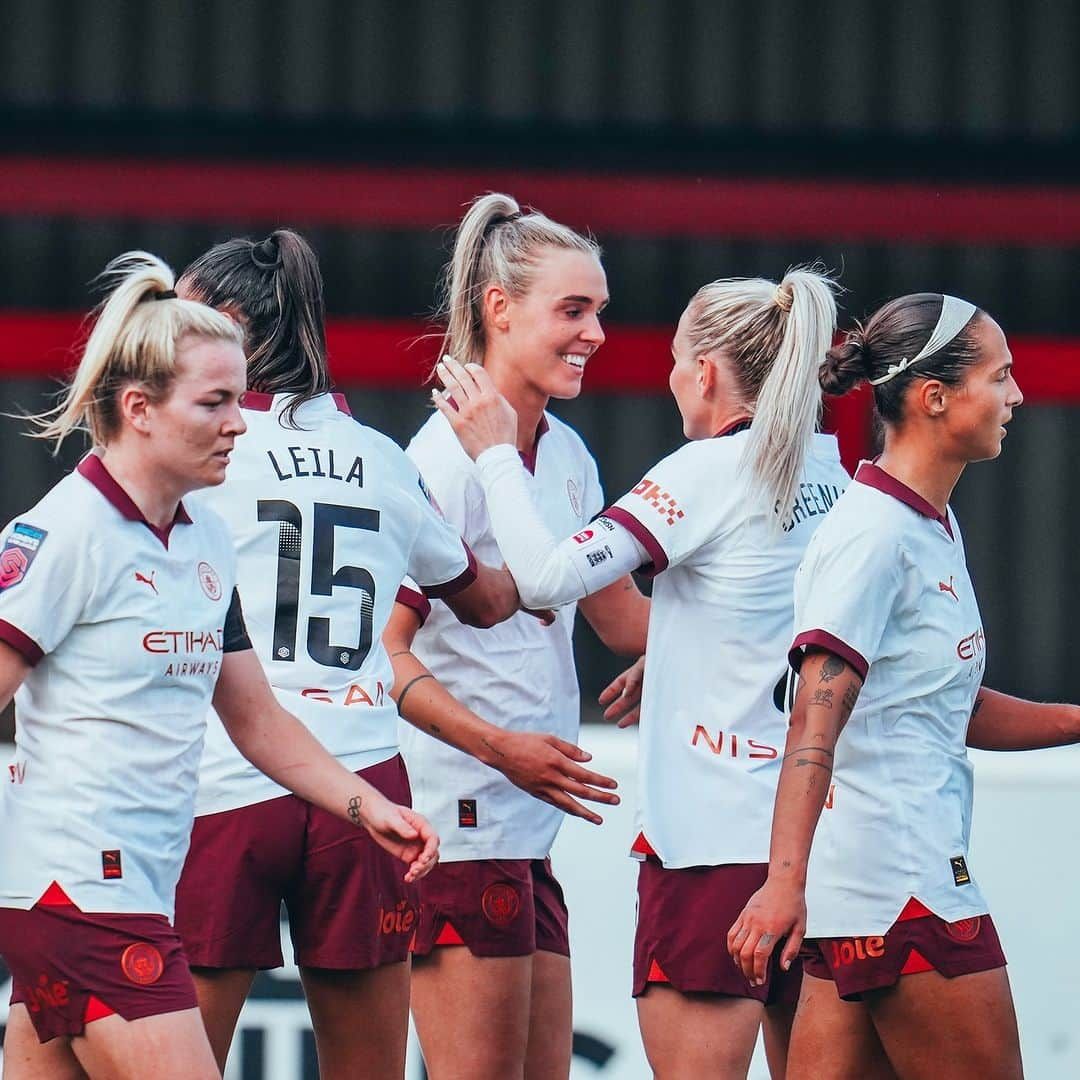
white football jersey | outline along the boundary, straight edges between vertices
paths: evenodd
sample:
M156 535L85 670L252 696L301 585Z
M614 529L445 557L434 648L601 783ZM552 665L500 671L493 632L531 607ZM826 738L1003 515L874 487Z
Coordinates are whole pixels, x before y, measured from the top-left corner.
M342 396L325 394L300 405L293 426L283 426L282 412L292 398L247 392L242 402L248 430L236 443L224 485L200 494L227 522L237 549L239 580L249 634L279 702L301 720L333 755L354 772L373 765L398 753L397 712L391 696L392 669L381 639L403 577L408 574L431 596L448 595L470 584L475 575L473 559L459 536L430 503L414 465L391 439L351 418ZM253 804L287 793L239 754L216 716L210 715L196 811L201 815Z
M963 543L951 510L944 519L927 501L876 466L865 462L811 543L796 577L793 664L800 662L803 647L817 644L843 657L865 677L857 702L836 746L832 787L813 842L807 882L808 937L883 935L912 896L948 923L988 912L987 905L967 866L974 772L966 751L966 732L985 668L986 644L980 614L966 565Z
M818 434L811 440L794 505L781 533L772 533L768 516L748 490L749 474L740 464L749 436L747 423L717 437L688 443L650 469L647 476L603 515L631 531L653 558L645 572L654 576L639 738L638 824L645 841L634 848L655 851L666 868L768 862L774 796L787 729L787 649L792 634L792 579L809 539L850 480L839 459L835 436Z
M414 643L414 651L455 697L484 719L505 728L553 734L576 742L580 719L579 694L571 641L576 604L561 608L552 627L521 611L494 628L482 630L462 625L444 605L436 604ZM442 861L540 858L548 855L564 813L527 795L493 769L402 722L401 739L417 809L428 816L440 834ZM545 523L557 537L574 533L604 506L595 461L576 432L557 419L545 413L533 454L526 458L534 501ZM497 566L504 562L493 535L476 466L464 452L444 417L436 412L414 437L407 451L422 472L434 498L449 521L458 528L480 561Z
M38 503L3 530L0 557L0 637L34 665L16 694L16 745L0 804L0 906L29 909L55 881L82 911L156 913L172 918L175 887L187 851L206 713L224 653L235 644L238 605L233 605L236 554L224 523L204 507L191 504L193 521L182 507L168 532L155 531L93 453Z

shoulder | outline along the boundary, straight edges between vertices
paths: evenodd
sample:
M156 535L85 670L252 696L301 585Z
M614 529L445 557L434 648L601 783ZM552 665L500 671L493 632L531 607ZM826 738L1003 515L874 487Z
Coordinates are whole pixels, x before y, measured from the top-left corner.
M902 512L903 508L895 499L864 484L852 482L848 485L814 533L807 548L807 561L837 557L855 562L872 562L890 565L896 562L897 555L902 548L906 517Z
M547 431L542 437L559 446L561 451L571 457L592 463L594 460L591 451L577 430L567 423L549 412L544 412L544 418L547 424Z
M475 465L464 451L449 424L441 413L434 412L409 442L405 452L428 482L446 482L455 477L471 477L475 472Z

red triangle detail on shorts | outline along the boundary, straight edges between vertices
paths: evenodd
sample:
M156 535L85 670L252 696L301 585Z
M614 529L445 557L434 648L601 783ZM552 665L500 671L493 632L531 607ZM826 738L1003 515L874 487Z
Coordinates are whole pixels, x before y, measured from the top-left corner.
M911 897L898 917L896 921L901 922L934 915L933 913L915 897Z
M669 983L670 980L660 967L655 959L652 959L646 982L655 983Z
M639 832L631 847L631 856L635 856L643 858L650 855L655 856L656 852L645 836L643 832Z
M92 995L88 997L83 1019L84 1023L89 1023L103 1018L115 1014L115 1010L111 1008Z
M912 948L900 974L903 975L928 971L936 970L934 966L916 949Z
M55 880L53 881L38 900L35 906L74 906L73 902Z
M435 946L444 946L465 945L464 941L458 932L449 921L444 923L443 927L434 943Z

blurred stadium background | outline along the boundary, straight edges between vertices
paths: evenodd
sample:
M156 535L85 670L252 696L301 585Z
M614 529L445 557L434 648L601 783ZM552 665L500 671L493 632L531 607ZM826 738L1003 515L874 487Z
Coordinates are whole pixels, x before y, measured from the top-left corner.
M990 311L1009 333L1027 402L1012 426L1002 460L969 469L955 497L990 639L988 684L1032 697L1080 699L1080 670L1069 649L1080 576L1073 554L1080 517L1080 301L1080 5L1070 0L192 0L0 0L0 409L40 409L68 364L80 317L92 302L87 283L115 253L142 246L180 267L217 240L289 224L308 235L321 256L330 312L332 366L357 415L405 442L427 413L420 385L431 347L422 341L450 231L468 198L494 188L596 235L605 248L611 295L607 344L590 366L583 398L554 408L579 429L596 454L609 495L617 495L682 438L677 413L666 392L669 334L689 295L706 280L729 275L779 276L792 263L819 259L842 274L846 323L900 292L937 289L968 297ZM8 416L0 420L0 515L6 520L31 503L77 456L72 446L56 461ZM831 414L850 464L873 445L865 398ZM586 633L580 643L583 698L592 698L617 667Z

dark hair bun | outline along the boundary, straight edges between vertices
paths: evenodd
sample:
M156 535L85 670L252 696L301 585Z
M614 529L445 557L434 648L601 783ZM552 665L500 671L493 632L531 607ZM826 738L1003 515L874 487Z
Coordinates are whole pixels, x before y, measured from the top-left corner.
M829 395L838 396L847 392L869 376L869 356L861 335L857 332L848 335L844 342L828 350L821 368L819 379L823 392Z

